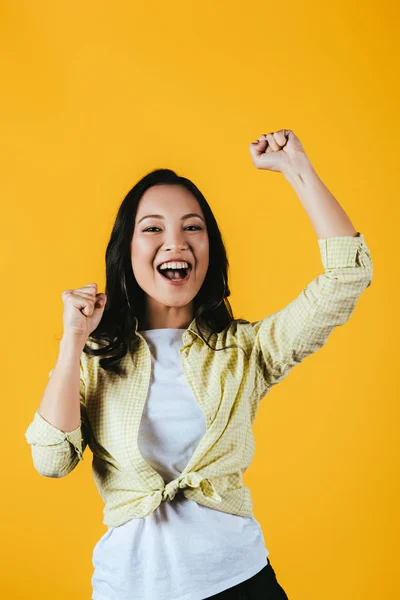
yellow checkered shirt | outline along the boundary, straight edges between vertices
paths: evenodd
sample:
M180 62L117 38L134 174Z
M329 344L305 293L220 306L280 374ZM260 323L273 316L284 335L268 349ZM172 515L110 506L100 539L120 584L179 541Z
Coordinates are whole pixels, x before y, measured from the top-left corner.
M133 518L149 516L163 500L172 500L180 488L187 498L214 509L247 517L253 516L251 495L248 487L243 485L242 476L252 461L255 448L252 427L260 400L265 397L270 388L284 379L294 366L323 346L334 328L348 321L363 290L372 283L372 260L363 235L359 231L356 236L338 236L318 240L324 271L309 283L294 300L281 310L253 323L238 319L219 333L214 333L208 342L215 347L234 345L228 349L216 352L209 348L199 336L194 319L183 334L180 350L182 367L194 395L205 415L206 431L189 462L178 478L167 483L143 458L138 449L138 431L151 377L151 352L145 340L138 332L140 347L133 353L128 352L121 362L129 375L124 379L99 367L99 357L91 357L82 352L80 363L80 391L81 425L71 432L63 432L49 423L36 411L25 433L26 440L31 446L35 469L46 477L61 477L70 473L83 458L84 449L89 446L93 454L92 471L95 483L104 503L104 525L118 527Z

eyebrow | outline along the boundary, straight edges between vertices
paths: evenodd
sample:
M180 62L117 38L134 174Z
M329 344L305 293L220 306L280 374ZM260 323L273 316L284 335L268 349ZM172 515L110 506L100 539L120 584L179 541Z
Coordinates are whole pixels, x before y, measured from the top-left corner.
M142 221L147 218L156 218L165 219L164 215L158 214L150 214L141 218L137 223L138 224ZM196 213L189 213L183 216L182 216L180 220L182 221L188 218L197 217L201 219L204 223L204 221L203 217Z

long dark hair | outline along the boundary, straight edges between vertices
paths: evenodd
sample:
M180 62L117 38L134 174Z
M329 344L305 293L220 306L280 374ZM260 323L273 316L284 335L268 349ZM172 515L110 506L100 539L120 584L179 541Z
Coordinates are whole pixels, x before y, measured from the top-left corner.
M203 285L193 301L195 323L201 337L208 346L214 350L220 350L228 348L214 348L208 343L213 333L224 331L234 319L232 309L227 298L230 294L228 283L228 273L229 264L221 233L211 209L204 196L193 182L169 169L156 169L146 175L133 186L120 205L106 250L106 289L107 303L100 323L90 336L83 350L86 354L103 356L98 363L104 369L125 377L125 371L119 363L128 351L134 351L139 339L134 333L145 314L145 294L138 284L132 270L130 247L139 201L146 190L152 186L163 184L181 185L190 191L197 199L205 217L209 241L209 265ZM203 336L202 325L209 333L208 340ZM91 340L97 342L96 347L90 345Z

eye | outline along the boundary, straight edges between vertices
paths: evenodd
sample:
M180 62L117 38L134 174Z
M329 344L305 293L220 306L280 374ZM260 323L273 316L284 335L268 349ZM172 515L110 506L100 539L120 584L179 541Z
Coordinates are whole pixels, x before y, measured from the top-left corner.
M188 229L190 227L194 228L195 230L199 230L203 229L199 226L197 226L191 225L193 226L188 226L184 229ZM154 227L149 227L142 231L144 232L151 231L149 230L155 229L159 229L158 227L152 226Z

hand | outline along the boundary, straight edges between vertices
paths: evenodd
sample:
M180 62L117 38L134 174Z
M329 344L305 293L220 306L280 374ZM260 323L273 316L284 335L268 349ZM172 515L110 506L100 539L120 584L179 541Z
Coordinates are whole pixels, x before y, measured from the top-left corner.
M97 293L97 284L93 283L74 290L66 290L62 293L62 297L64 304L64 312L63 319L65 335L72 333L86 340L98 325L102 317L107 299L105 293Z
M292 130L282 129L276 132L261 135L258 140L250 144L250 153L254 166L259 169L268 170L285 173L300 162L304 162L308 158L300 141Z

